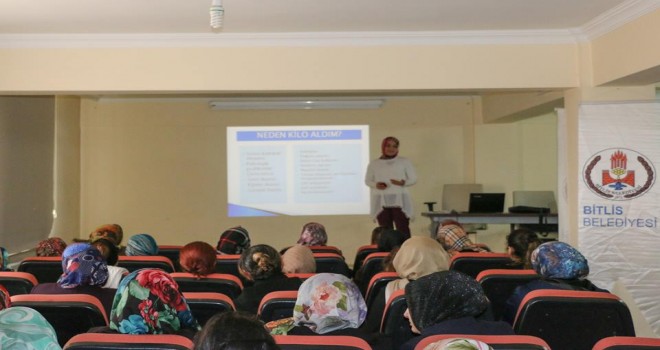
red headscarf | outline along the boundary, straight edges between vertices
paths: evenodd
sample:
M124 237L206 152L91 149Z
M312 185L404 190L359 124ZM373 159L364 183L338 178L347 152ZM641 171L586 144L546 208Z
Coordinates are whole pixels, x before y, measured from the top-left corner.
M400 141L396 138L392 136L387 136L389 137L384 138L381 144L381 150L382 154L380 158L381 159L390 159L394 158L398 155L398 151L394 156L389 156L385 154L385 148L387 144L390 141L394 141L398 147Z

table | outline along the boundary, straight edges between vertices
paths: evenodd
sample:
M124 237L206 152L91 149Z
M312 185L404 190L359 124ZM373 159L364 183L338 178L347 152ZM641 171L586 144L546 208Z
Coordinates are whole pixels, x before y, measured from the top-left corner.
M423 212L422 216L430 218L432 222L432 227L431 232L434 233L433 227L437 228L437 224L445 220L454 220L462 224L511 224L511 230L515 230L515 225L523 224L546 225L550 224L554 225L558 224L558 213L472 213L440 212L431 211L433 212Z

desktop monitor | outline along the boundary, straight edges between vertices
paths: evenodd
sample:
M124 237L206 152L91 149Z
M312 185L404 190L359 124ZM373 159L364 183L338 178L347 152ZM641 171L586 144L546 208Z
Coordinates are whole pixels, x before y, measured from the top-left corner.
M471 193L469 199L469 213L502 213L504 210L505 193Z

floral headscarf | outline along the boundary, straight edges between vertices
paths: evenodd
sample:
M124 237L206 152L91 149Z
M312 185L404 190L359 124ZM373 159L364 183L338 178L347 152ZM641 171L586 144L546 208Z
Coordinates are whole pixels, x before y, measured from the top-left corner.
M10 307L11 305L11 296L8 291L4 286L0 285L0 310L2 310Z
M57 237L52 237L41 241L37 244L36 251L36 255L42 257L62 256L63 253L67 245L61 238Z
M0 348L5 349L46 350L61 350L57 338L55 330L41 314L35 310L27 307L16 306L0 311Z
M74 288L83 285L94 285L103 286L106 282L109 276L107 264L99 250L95 247L86 243L79 243L68 246L64 251L62 257L62 267L64 272L60 277L57 282L62 288Z
M426 328L444 321L469 316L477 317L489 308L490 303L479 283L473 278L460 272L451 270L438 272L422 277L406 285L405 294L410 316L415 326L422 331Z
M435 240L429 237L421 236L413 236L404 242L394 258L392 263L395 270L401 279L395 280L388 283L386 287L386 301L395 290L403 289L408 282L429 274L434 272L448 270L449 266L449 256L439 243Z
M0 247L0 271L11 271L8 267L9 262L9 258L7 250L3 247Z
M398 151L394 156L389 156L385 154L385 148L388 142L390 141L394 141L396 143L397 147L400 143L398 139L392 136L391 136L384 138L381 143L381 150L382 154L380 158L381 159L390 159L394 158L398 155Z
M340 274L320 273L309 278L300 286L293 314L294 324L307 327L318 334L324 334L335 330L349 328L357 328L365 321L367 310L365 302L357 286L348 278Z
M117 290L110 315L110 328L124 334L174 334L182 328L188 328L196 330L201 329L197 321L193 316L185 299L179 290L177 284L168 273L159 269L141 269L133 272L122 279Z
M311 222L304 225L299 239L296 243L307 246L326 246L328 238L326 233L325 228L321 223Z
M158 254L158 246L154 238L148 234L144 233L142 234L138 234L133 236L128 240L125 252L127 256L153 256Z
M532 267L539 275L545 278L549 278L564 279L568 280L585 278L589 273L589 268L587 260L580 252L565 242L554 241L542 244L533 251L530 258Z
M237 226L224 231L221 235L216 247L217 252L221 254L240 254L246 249L250 247L251 242L248 231L244 228L240 226Z
M422 350L493 350L493 348L484 342L473 339L457 338L450 338L429 344Z

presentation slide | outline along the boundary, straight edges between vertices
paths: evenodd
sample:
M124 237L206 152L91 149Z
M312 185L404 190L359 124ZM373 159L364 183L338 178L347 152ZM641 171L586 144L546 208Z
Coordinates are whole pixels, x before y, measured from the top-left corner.
M369 189L364 183L364 177L369 160L369 129L367 125L335 125L331 126L227 127L228 217L252 216L303 215L348 215L369 213Z

